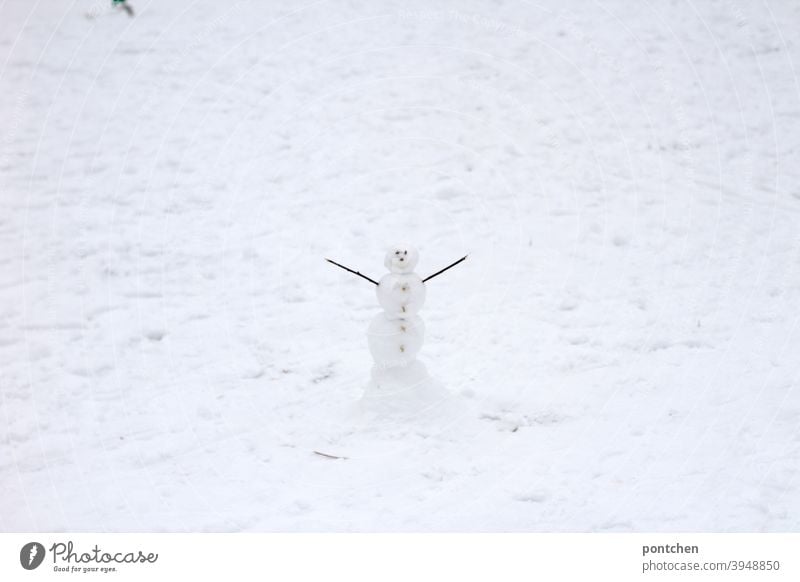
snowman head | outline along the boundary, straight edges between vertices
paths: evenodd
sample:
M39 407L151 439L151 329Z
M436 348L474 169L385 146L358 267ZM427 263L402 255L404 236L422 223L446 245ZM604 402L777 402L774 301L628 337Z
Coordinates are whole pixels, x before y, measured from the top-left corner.
M414 247L407 245L395 245L388 250L385 259L385 266L393 273L401 274L404 273L412 273L418 261L418 252Z

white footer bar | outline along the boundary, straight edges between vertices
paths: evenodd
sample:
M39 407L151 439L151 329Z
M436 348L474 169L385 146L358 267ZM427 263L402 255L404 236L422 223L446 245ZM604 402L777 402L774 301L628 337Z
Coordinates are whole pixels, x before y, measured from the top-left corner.
M231 580L297 580L398 581L593 580L626 580L771 581L800 580L799 558L800 534L169 534L29 533L21 534L0 534L0 580L126 580L171 581L190 578Z

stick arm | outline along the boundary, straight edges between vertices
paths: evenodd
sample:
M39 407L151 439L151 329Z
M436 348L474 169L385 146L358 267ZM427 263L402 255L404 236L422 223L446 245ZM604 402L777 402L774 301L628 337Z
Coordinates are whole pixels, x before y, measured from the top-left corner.
M424 283L433 278L453 267L467 259L468 255L465 256L444 268L429 276L423 279L423 283Z
M344 266L330 259L326 258L325 260L334 265L341 268L362 278L374 284L374 285L378 285L378 282L364 275L359 272Z

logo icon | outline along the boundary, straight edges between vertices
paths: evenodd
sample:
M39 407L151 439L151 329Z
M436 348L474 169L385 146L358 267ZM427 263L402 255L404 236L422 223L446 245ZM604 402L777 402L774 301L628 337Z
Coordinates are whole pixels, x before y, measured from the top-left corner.
M32 570L38 567L43 561L45 557L45 549L43 545L37 542L29 542L23 546L20 552L20 562L23 568L27 570Z

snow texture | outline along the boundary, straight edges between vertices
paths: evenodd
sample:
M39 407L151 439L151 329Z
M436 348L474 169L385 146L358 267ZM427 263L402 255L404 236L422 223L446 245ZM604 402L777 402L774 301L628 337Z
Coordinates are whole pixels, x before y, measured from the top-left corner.
M799 3L790 0L677 2L607 0L599 3L488 1L163 2L131 0L136 17L109 10L107 1L72 2L9 0L0 8L0 531L797 531L800 527L800 163ZM365 412L361 398L373 363L363 332L379 312L370 284L323 261L328 256L377 278L385 244L410 240L421 250L416 272L425 277L468 252L469 260L427 283L426 340L404 383L435 376L442 384L406 396L418 411L392 417Z

